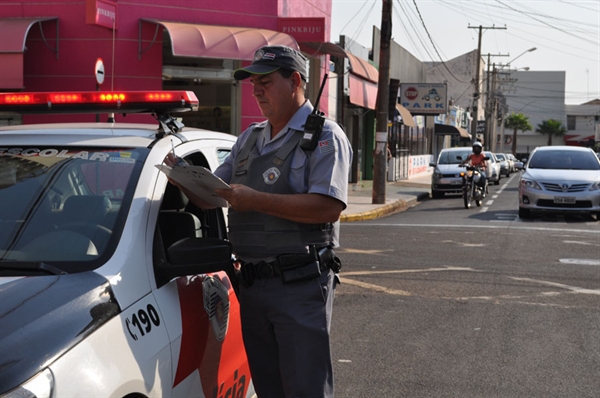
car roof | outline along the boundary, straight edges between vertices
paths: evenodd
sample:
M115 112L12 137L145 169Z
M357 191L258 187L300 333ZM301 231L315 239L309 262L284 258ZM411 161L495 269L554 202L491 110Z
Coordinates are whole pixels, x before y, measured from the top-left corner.
M538 147L534 149L535 152L539 152L557 150L563 150L585 152L594 151L590 148L586 147L573 146L563 145L561 146L546 146Z
M157 139L157 124L113 123L53 123L51 124L35 124L8 126L0 127L0 139L3 145L21 145L30 143L37 145L74 145L120 147L124 146L139 147L147 147ZM237 138L229 134L193 128L184 127L178 134L193 139L212 139L233 141Z
M455 147L451 148L445 148L441 150L441 152L448 151L463 151L468 150L466 151L471 151L471 147Z

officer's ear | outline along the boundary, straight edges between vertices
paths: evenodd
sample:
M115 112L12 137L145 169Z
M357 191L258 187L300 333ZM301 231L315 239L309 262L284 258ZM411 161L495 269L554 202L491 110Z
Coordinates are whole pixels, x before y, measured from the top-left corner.
M303 83L302 78L299 72L298 71L294 71L291 76L290 79L292 82L292 87L296 90L302 87Z

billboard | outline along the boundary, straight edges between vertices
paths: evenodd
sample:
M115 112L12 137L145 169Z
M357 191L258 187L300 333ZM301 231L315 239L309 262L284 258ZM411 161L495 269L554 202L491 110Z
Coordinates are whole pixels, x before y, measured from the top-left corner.
M447 83L441 83L431 84L423 83L402 83L400 86L400 92L399 103L410 111L414 115L429 115L446 114L447 110Z

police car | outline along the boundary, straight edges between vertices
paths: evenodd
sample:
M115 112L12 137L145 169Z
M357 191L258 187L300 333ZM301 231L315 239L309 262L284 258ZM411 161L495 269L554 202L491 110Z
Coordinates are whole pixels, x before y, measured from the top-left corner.
M91 123L71 123L9 126L0 128L0 398L27 397L251 397L255 395L242 340L238 301L231 281L232 257L223 209L202 210L193 206L157 167L172 150L190 164L214 170L228 154L236 138L228 134L184 128L173 113L197 109L198 101L192 92L124 92L120 93L82 92L74 93L0 93L0 112L33 113L152 113L157 124Z

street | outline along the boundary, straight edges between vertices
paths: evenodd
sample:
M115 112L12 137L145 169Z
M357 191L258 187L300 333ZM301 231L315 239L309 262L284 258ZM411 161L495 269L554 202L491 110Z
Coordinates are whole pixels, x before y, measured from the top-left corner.
M518 175L514 174L509 178L503 178L499 186L492 186L481 208L464 209L460 196L425 201L403 212L382 219L343 224L341 230L342 284L337 287L332 326L332 340L337 397L596 397L600 388L600 223L587 216L545 216L527 220L518 219L516 190Z

